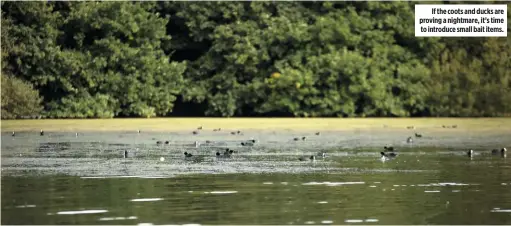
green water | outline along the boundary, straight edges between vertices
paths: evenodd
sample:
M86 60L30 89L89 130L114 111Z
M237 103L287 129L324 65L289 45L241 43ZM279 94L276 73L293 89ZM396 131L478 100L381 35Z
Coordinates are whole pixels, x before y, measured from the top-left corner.
M458 138L460 143L477 142L476 156L468 158L462 148L453 144L442 147L430 147L435 138L410 145L401 144L401 134L395 137L373 138L367 148L357 144L371 135L358 134L336 142L329 136L315 138L298 144L289 140L296 134L280 135L280 141L272 134L265 136L259 134L260 145L253 147L239 147L238 140L228 137L207 138L224 142L216 146L195 148L188 145L187 138L174 135L174 142L167 146L155 146L154 134L143 137L119 139L117 134L87 135L77 138L64 134L45 137L28 135L11 138L6 133L2 137L2 205L1 224L8 224L267 224L445 224L511 224L511 159L489 155L489 147L506 145L508 141L499 137L475 139L470 136ZM397 159L381 162L379 156L380 146L389 142L400 149ZM228 146L239 151L232 159L215 159L214 153ZM314 154L319 150L327 151L327 158L318 158L316 162L298 161L296 157ZM184 158L182 151L188 151L200 156L200 160L191 161ZM133 155L126 159L122 158L122 150L129 150ZM60 145L48 145L49 141Z

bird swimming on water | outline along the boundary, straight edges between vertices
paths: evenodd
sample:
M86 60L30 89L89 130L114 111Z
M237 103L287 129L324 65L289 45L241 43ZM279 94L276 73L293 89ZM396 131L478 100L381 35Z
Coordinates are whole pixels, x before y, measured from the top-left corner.
M422 137L422 134L415 133L415 137L420 138Z
M124 158L128 158L128 151L126 150L124 150Z
M13 130L12 134L13 138L15 136L15 132Z
M241 145L244 146L254 146L254 142L241 142Z
M406 142L409 143L413 143L413 138L411 136L407 138Z
M394 151L395 150L394 147L390 146L389 147L385 146L384 145L384 150L387 151Z
M499 150L497 149L493 149L491 153L494 155L500 154L504 156L505 155L506 155L507 150L505 147Z
M313 155L309 157L308 158L303 156L301 157L299 157L299 161L308 161L306 160L314 161L315 160L315 156Z
M380 152L381 156L381 160L384 161L392 159L398 156L397 155L396 153L390 153Z
M194 156L190 153L184 152L185 157L187 157L188 158Z
M468 152L467 150L467 156L469 157L473 157L474 153L474 152L471 148Z
M40 136L44 136L44 132L41 128L40 135Z
M318 155L316 156L324 158L326 157L326 153L324 152L320 152L316 154Z

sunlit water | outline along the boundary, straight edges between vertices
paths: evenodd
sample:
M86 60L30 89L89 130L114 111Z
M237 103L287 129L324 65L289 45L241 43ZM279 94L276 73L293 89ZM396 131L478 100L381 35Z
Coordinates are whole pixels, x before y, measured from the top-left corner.
M239 135L224 133L204 132L196 136L186 133L80 133L77 138L74 133L46 133L44 137L36 133L19 133L14 137L7 133L2 133L2 224L300 224L511 224L511 159L489 154L492 148L510 147L510 134L464 134L460 135L436 133L415 139L413 144L406 144L407 133L344 132L313 134L287 131L283 132L249 132ZM398 149L398 157L390 161L381 162L379 153L384 145L392 145ZM315 155L320 151L328 153L326 158L317 157L316 161L299 161L297 157ZM232 158L216 158L215 152L223 152L227 147L236 151ZM239 145L251 138L258 140L252 148ZM467 147L474 149L477 153L472 159L466 156ZM171 142L167 145L156 145L157 140ZM184 158L184 151L194 154L192 158ZM306 136L306 140L294 141L292 138ZM201 141L201 146L195 148L194 141ZM124 149L128 151L128 158L123 158Z

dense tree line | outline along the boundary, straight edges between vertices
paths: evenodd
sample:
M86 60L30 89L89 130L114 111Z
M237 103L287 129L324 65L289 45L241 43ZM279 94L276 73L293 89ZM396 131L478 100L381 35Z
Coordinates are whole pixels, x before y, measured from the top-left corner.
M419 2L2 2L2 72L32 84L44 100L43 114L50 117L65 118L141 116L294 116L317 117L390 116L511 116L511 38L416 38L414 34L414 5ZM11 113L1 116L16 117L21 114ZM3 99L17 97L1 95ZM15 85L26 92L33 92Z

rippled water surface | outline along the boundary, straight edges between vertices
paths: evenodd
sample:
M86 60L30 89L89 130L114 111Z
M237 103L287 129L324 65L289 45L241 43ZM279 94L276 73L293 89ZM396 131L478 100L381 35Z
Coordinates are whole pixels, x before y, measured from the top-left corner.
M404 142L411 132L372 132L368 131L307 133L287 131L277 132L244 132L234 135L227 132L203 132L197 135L186 133L78 133L46 133L44 137L36 133L19 133L14 137L7 133L2 134L2 224L269 224L511 224L511 159L491 154L490 149L511 146L510 134L428 133L411 144ZM386 144L397 148L398 158L382 162L379 153ZM232 158L215 158L216 151L223 153L226 148L234 150ZM307 157L325 151L326 157L317 157L315 161L299 161L298 157ZM239 144L253 138L257 140L254 146L243 146ZM475 156L471 158L466 156L466 148L475 149ZM193 157L185 158L183 152L193 153ZM128 151L128 158L123 158L124 151ZM199 148L195 146L195 140L200 142Z

